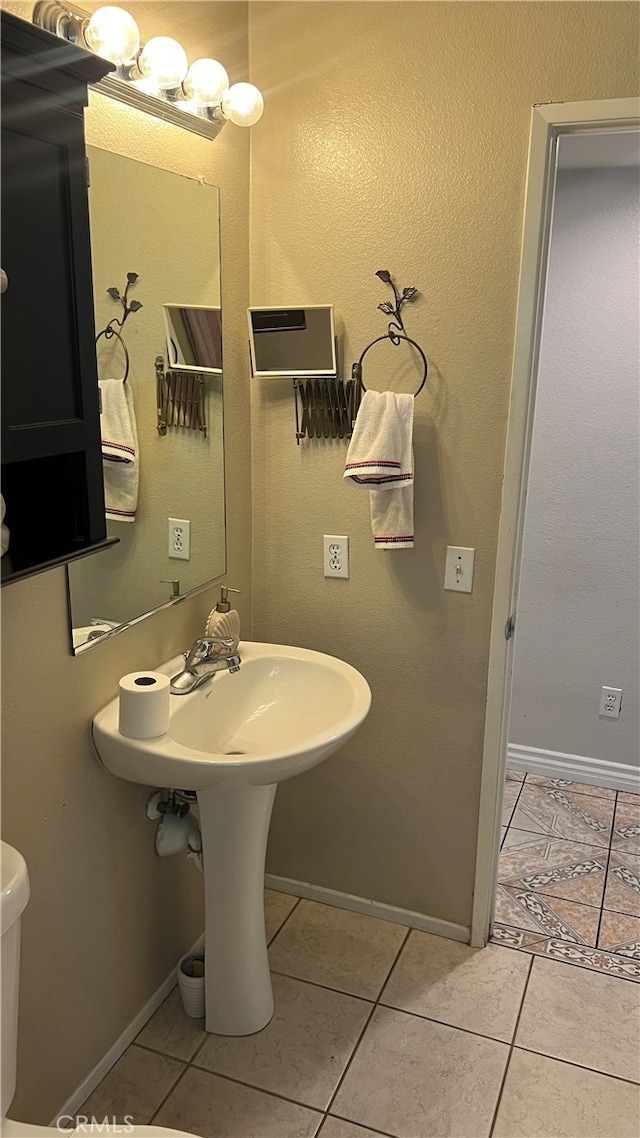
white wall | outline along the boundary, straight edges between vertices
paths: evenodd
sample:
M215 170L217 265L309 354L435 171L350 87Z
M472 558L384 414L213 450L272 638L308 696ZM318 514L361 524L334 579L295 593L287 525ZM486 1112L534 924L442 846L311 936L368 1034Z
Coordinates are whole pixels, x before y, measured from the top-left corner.
M517 617L510 743L633 765L638 765L639 611L639 234L638 167L628 168L563 170L558 178L526 518L523 571ZM602 685L624 688L623 712L619 720L598 718L599 696Z

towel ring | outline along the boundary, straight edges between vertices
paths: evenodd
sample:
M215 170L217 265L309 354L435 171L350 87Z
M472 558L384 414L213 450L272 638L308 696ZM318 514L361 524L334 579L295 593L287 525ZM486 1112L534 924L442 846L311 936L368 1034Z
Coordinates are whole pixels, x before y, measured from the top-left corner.
M123 338L118 331L109 324L106 328L99 332L95 339L96 346L99 340L103 336L108 340L115 337L119 340L125 355L126 366L124 376L122 380L123 384L126 383L129 374L130 362L128 350Z
M428 365L426 356L421 346L408 336L398 333L393 333L390 331L386 334L379 337L367 346L362 353L358 362L353 364L352 372L353 378L357 380L362 390L367 391L362 379L362 363L368 351L376 344L381 342L390 340L395 347L403 340L415 348L419 353L422 359L424 368L422 380L417 390L414 394L414 398L418 396L426 384L428 373Z

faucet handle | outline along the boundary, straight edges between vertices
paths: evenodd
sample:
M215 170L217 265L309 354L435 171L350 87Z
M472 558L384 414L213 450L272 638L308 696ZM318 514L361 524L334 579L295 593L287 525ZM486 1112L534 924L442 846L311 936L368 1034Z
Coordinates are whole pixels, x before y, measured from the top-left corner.
M199 663L202 663L210 659L211 651L214 647L222 646L228 648L232 648L236 642L232 637L208 636L196 638L187 657L187 666L192 666Z

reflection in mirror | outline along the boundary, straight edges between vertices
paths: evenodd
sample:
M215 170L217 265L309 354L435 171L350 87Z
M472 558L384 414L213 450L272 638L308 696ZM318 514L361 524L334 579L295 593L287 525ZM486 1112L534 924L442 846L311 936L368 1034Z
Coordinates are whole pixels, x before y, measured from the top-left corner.
M217 188L89 145L90 186L89 195L96 331L122 315L122 306L107 290L126 281L128 272L138 274L128 297L143 304L121 331L131 360L126 388L132 396L138 440L139 488L134 521L108 521L108 534L121 540L112 548L69 566L70 619L75 650L95 645L113 628L126 624L168 602L177 589L182 596L225 573L223 415L220 324L219 193ZM169 296L176 302L169 307L177 313L210 313L204 324L211 333L207 359L216 363L210 368L200 367L207 433L175 427L162 436L157 431L156 357L165 355L167 338L163 308ZM101 337L97 345L98 373L101 381L124 376L124 354L118 339ZM171 519L188 529L189 542L172 540Z
M211 372L220 373L222 369L222 339L221 310L202 306L185 308L180 306L165 304L164 309L168 368L184 371Z
M336 352L333 307L329 305L298 308L253 308L248 310L251 360L254 377L336 375Z

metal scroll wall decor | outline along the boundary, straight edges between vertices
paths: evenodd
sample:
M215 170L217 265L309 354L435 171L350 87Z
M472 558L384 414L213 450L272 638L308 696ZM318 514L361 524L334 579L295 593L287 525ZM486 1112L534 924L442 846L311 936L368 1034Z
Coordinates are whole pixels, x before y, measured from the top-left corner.
M142 309L143 305L140 301L134 299L129 302L128 298L129 290L138 281L138 275L134 272L127 272L127 281L123 296L116 286L107 289L108 295L121 304L123 311L122 320L115 317L98 333L95 339L96 346L102 337L108 341L115 337L119 341L125 356L125 370L122 382L126 383L129 373L130 362L128 350L121 333L124 326L129 316Z
M402 316L402 309L405 304L414 300L420 295L417 289L413 287L405 287L400 294L388 270L377 270L375 275L393 290L395 302L395 307L388 301L378 305L379 310L392 318L389 322L387 331L384 335L377 337L363 350L358 361L352 365L352 378L361 393L367 390L363 381L363 362L368 352L377 344L389 342L396 347L404 342L417 351L422 363L423 372L420 384L414 395L417 396L423 389L427 380L428 366L426 356L422 348L417 342L407 335Z

